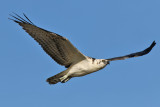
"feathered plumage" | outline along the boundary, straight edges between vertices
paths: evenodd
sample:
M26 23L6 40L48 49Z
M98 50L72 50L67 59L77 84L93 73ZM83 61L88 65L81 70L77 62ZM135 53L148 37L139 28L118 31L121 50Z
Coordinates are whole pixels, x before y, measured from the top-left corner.
M13 17L13 19L9 18L11 20L12 20L17 23L33 38L38 42L46 53L59 64L69 69L67 69L64 71L63 71L58 74L47 79L47 83L48 82L51 84L55 84L59 82L64 83L71 79L71 78L76 77L83 76L97 71L105 67L110 61L121 60L129 58L141 56L149 53L155 45L156 44L155 41L151 44L151 46L144 50L139 52L119 57L112 58L108 59L97 59L89 57L84 55L72 45L70 41L64 37L61 36L57 34L46 30L36 26L31 21L25 14L23 14L24 16L27 20L14 13L16 15L9 15Z
M45 52L59 64L64 66L69 67L71 64L76 63L86 58L85 57L82 53L81 53L71 44L69 40L55 33L45 30L34 25L24 13L24 16L29 20L27 21L25 20L19 16L20 15L14 14L18 17L16 17L12 15L11 16L18 20L10 19L17 23L32 37L39 43Z

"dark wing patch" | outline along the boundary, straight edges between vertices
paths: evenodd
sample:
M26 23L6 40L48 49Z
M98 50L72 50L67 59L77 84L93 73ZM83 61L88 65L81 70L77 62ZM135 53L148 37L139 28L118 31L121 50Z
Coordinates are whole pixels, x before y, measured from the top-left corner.
M8 18L11 20L12 20L17 23L32 37L40 44L44 51L58 63L61 65L64 65L65 67L69 67L71 64L76 63L80 61L85 59L86 57L80 52L71 44L69 40L57 34L35 26L25 14L23 14L28 21L27 21L18 15L16 13L14 17L14 15L10 15L15 19Z
M92 64L93 64L96 58L86 56L91 59L92 59Z
M123 60L129 58L141 56L148 54L156 44L156 43L154 40L153 42L149 47L142 51L134 53L127 55L119 57L118 57L107 59L105 60L112 61L119 60Z

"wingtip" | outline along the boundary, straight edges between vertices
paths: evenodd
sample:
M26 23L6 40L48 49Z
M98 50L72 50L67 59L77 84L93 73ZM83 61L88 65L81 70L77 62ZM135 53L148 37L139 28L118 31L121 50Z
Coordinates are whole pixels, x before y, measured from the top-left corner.
M9 14L12 18L7 18L14 21L15 22L20 24L20 23L25 23L25 24L32 24L32 25L35 25L31 22L31 20L23 13L23 14L27 20L26 20L20 16L18 14L14 13L13 11L12 14ZM12 15L13 14L13 15ZM12 19L13 18L13 19ZM28 21L27 20L28 20Z
M155 40L154 40L151 45L150 47L153 48L156 44Z
M151 45L146 49L143 51L146 51L146 53L149 53L156 44L156 42L154 40Z
M155 40L154 39L153 43L156 44Z
M11 18L8 18L8 19L13 21L17 23L19 23L19 22Z
M33 25L35 24L27 17L25 13L23 13L23 14L28 21Z

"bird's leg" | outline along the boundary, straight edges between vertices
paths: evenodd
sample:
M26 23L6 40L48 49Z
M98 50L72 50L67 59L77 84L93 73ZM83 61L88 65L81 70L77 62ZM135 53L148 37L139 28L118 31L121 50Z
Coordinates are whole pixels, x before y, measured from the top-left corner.
M71 79L72 78L67 77L69 78L67 78L60 83L65 83Z
M68 75L65 75L59 78L60 80L60 82L62 82L68 78Z

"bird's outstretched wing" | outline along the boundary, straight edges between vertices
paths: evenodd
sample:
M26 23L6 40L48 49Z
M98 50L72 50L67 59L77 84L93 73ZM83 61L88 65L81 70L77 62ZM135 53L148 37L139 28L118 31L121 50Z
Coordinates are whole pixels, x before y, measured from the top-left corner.
M109 61L122 60L129 58L135 57L142 56L149 53L155 45L156 44L154 40L153 42L149 47L142 51L134 53L127 55L119 57L109 58L111 59L105 59Z
M69 67L71 64L76 63L86 58L82 53L73 46L69 40L57 34L43 29L38 27L31 22L28 17L24 14L23 14L27 20L26 20L18 15L14 13L16 15L10 15L14 18L13 19L9 18L10 19L17 23L32 37L38 42L46 53L59 64L65 66L65 67Z

